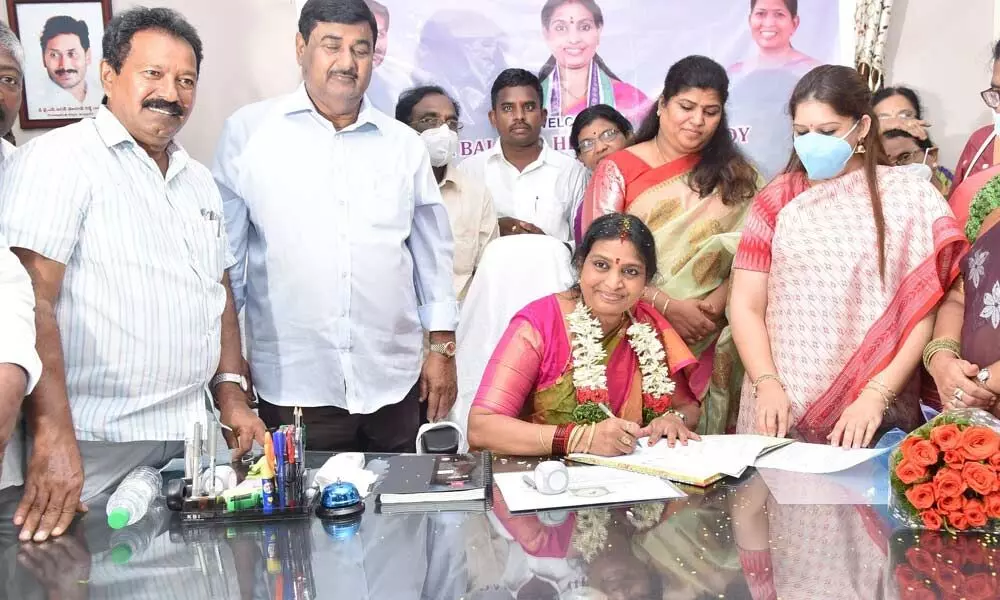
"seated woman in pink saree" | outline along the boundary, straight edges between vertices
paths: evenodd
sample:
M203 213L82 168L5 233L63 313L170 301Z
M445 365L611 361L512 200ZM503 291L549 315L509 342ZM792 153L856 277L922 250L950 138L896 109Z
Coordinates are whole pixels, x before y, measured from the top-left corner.
M644 296L677 330L699 361L691 376L692 389L703 408L699 432L719 435L734 427L741 370L726 324L725 314L731 266L747 211L758 186L758 175L736 147L729 134L725 110L729 81L723 68L709 58L694 56L680 60L668 70L656 111L651 111L637 133L635 144L606 158L599 164L588 187L580 213L579 228L584 230L596 217L613 212L626 212L640 218L653 232L657 248L658 275Z
M958 273L959 260L968 246L944 199L930 183L881 164L885 159L867 87L855 70L840 66L819 66L798 83L788 107L793 119L795 153L787 170L758 195L750 212L734 266L731 312L734 338L746 368L737 431L796 437L850 447L870 446L880 431L895 425L910 431L922 421L913 377L924 346L930 338L938 304Z
M573 259L580 276L576 288L532 302L514 317L489 362L470 413L468 435L470 446L509 455L542 456L584 452L608 456L632 453L637 439L648 435L652 444L664 437L670 445L699 437L686 426L699 420L699 406L691 394L685 370L694 364L693 356L667 322L648 305L639 301L647 282L656 273L655 248L650 231L634 216L614 213L595 221Z

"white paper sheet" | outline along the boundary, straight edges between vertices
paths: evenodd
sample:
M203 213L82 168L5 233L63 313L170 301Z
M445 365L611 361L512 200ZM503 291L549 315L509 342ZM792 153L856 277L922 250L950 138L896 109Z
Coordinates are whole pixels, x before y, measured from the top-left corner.
M739 478L763 451L770 447L785 442L772 437L753 435L704 435L700 441L689 441L687 445L676 444L672 449L663 440L652 447L648 446L648 438L640 439L635 452L629 457L621 457L630 461L634 459L637 464L655 466L675 473L690 473L703 479L719 473Z
M845 449L824 444L812 444L801 442L796 442L774 451L758 459L755 463L756 468L766 468L814 474L833 473L844 471L889 451L892 448L872 449Z
M679 498L687 496L668 481L656 477L598 466L569 467L569 489L561 494L551 495L541 494L523 480L524 472L494 473L494 481L499 487L508 509L512 512L543 510L607 504L630 503Z

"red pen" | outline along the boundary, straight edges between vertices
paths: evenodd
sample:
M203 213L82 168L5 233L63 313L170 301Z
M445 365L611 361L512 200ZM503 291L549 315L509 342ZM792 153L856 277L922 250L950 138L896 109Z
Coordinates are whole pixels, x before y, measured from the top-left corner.
M288 499L288 505L293 508L298 505L296 495L298 473L296 472L294 455L295 445L291 431L291 427L287 429L285 438L286 450L285 456L288 469L291 473L291 477L286 477L286 496Z

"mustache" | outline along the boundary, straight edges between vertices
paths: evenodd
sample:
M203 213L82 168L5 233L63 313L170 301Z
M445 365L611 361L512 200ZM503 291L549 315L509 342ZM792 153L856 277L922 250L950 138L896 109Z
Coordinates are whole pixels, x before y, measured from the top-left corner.
M328 72L328 78L331 78L335 76L339 76L348 77L356 80L358 76L358 72L353 70L349 71L335 71L331 70L333 71Z
M521 128L521 127L530 129L530 127L527 122L523 121L516 121L509 127L512 129L517 128Z
M158 98L146 100L142 104L142 108L147 109L154 109L164 111L176 117L180 117L184 115L184 108L177 102L173 102Z
M78 71L75 69L58 69L54 71L56 75L74 74L78 74Z

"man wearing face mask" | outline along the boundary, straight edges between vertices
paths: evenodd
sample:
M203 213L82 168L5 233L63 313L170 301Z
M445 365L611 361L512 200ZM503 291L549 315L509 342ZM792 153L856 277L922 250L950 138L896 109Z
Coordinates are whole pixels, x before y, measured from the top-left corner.
M231 271L238 308L245 304L249 359L264 421L272 426L292 422L295 407L301 407L304 424L309 428L308 449L340 451L413 452L424 406L431 422L446 416L457 392L453 340L459 312L452 285L453 242L449 222L424 144L414 131L373 107L367 95L378 41L377 20L363 0L308 0L301 10L295 48L304 83L291 93L241 108L226 121L212 171L224 198L229 243L238 261ZM423 357L423 331L429 332L429 352Z
M24 493L14 518L22 541L40 541L62 534L85 502L113 489L137 465L160 467L181 453L192 423L218 427L209 411L205 390L213 376L225 378L213 391L222 422L233 430L244 453L255 440L264 443L264 425L249 408L244 387L239 385L243 363L238 322L225 270L233 261L226 244L221 198L208 169L193 160L174 139L193 110L202 57L202 43L194 27L171 9L139 7L118 13L105 29L101 75L106 101L96 116L51 132L15 152L0 172L0 232L31 276L35 295L36 348L44 366L40 381L23 406L28 430L32 437Z
M458 132L461 128L459 107L440 86L421 86L404 92L399 98L395 112L396 119L408 125L418 132L429 152L432 168L448 213L455 245L454 258L454 289L459 302L464 299L473 275L487 244L499 236L497 217L491 197L483 184L464 175L452 164L458 149Z
M917 177L925 181L930 181L941 194L947 198L950 193L951 185L950 173L938 164L938 149L928 137L921 139L909 132L901 129L890 129L881 133L883 143L890 164L912 173Z

